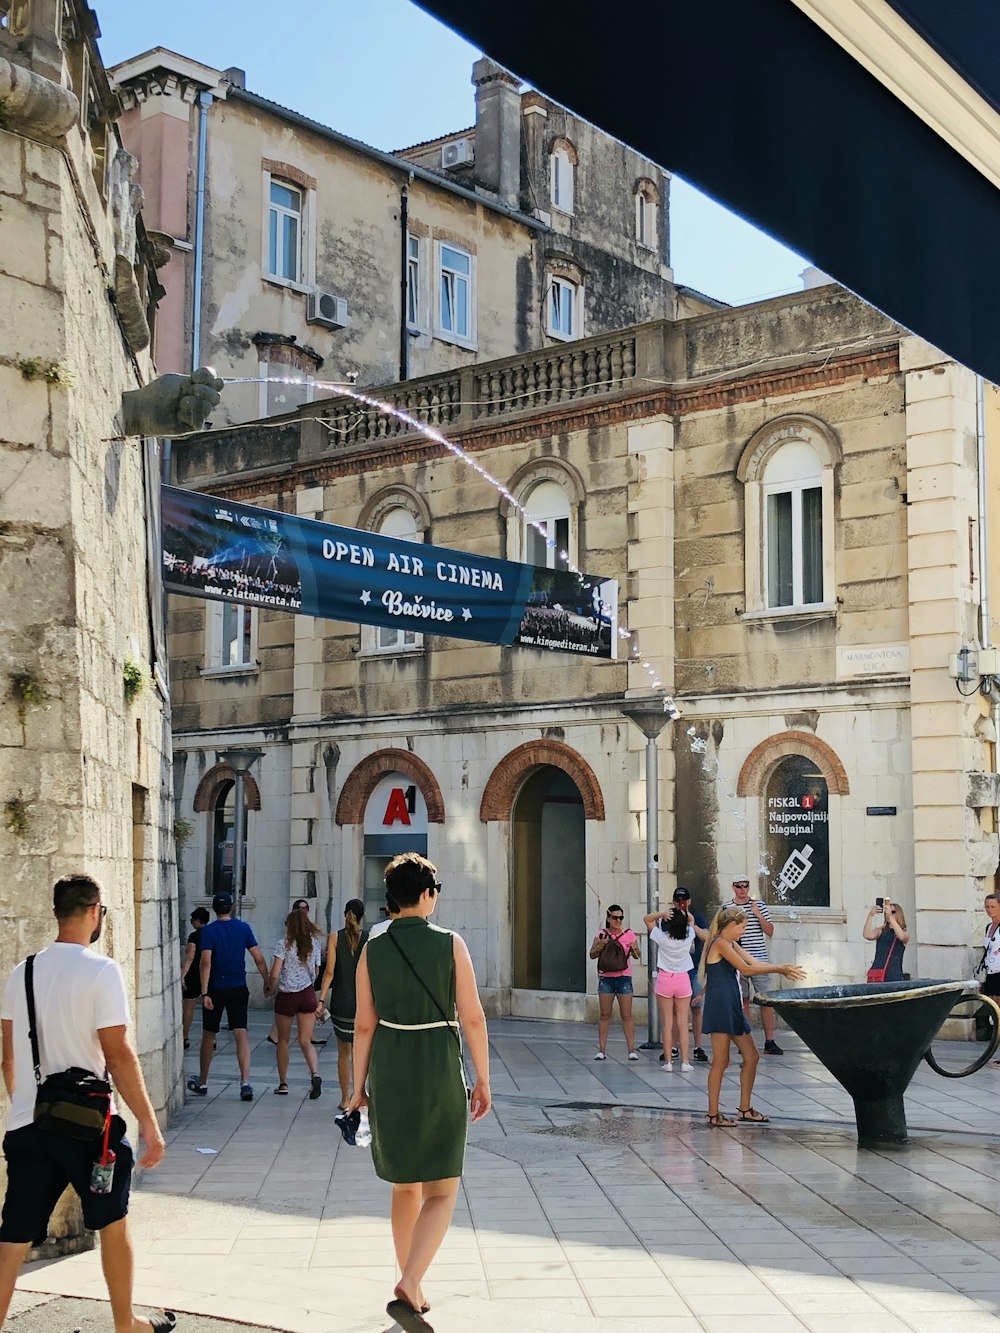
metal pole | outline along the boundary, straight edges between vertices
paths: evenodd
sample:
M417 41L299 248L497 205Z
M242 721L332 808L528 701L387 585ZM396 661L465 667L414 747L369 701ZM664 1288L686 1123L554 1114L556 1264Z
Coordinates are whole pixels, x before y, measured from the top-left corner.
M646 910L649 915L659 910L659 872L658 859L659 837L658 804L658 761L657 736L646 736ZM660 1046L659 1015L655 992L655 947L647 940L647 1040L643 1045L642 1049L656 1049Z
M233 889L234 897L234 914L238 917L242 917L242 895L241 891L244 875L245 806L244 797L245 780L243 771L237 767L235 772L234 799L235 810L234 819Z

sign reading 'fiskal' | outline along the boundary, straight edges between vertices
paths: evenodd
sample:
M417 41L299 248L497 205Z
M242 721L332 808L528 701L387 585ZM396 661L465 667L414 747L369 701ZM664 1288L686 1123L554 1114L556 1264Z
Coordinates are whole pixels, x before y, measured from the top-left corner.
M162 487L162 546L164 585L169 592L282 609L300 614L506 645L515 644L605 658L617 656L617 581L479 556L340 527L171 487Z

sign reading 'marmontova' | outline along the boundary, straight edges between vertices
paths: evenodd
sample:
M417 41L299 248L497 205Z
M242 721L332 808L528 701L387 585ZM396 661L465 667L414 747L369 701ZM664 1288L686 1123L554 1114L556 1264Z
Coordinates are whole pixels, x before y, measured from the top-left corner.
M617 581L464 553L340 527L171 487L162 487L163 582L169 592L282 609L301 614L506 645L514 644L608 658L617 656Z

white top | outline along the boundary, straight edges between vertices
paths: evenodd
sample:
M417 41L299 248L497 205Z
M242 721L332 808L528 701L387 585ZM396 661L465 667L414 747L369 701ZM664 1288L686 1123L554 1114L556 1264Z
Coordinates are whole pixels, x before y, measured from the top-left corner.
M389 928L392 923L392 917L381 920L371 927L368 933L368 940L385 933Z
M275 959L282 959L282 966L278 981L278 991L285 993L293 993L301 991L313 985L316 973L321 961L322 955L318 939L314 939L308 965L304 965L301 961L296 947L283 937L276 946L272 954Z
M106 1068L98 1033L101 1029L129 1025L130 1017L123 974L117 963L79 944L53 943L35 955L33 985L42 1078L75 1066L103 1078ZM13 1023L15 1092L5 1125L8 1132L32 1123L36 1091L28 1029L27 1007L23 961L12 971L4 989L0 1018Z
M985 960L985 969L988 974L1000 973L1000 928L998 928L990 935L992 923L985 928L984 936Z
M666 933L660 926L656 924L650 932L649 938L656 945L658 954L657 965L659 970L670 973L688 972L692 966L692 953L696 937L693 927L689 925L684 939L678 940Z

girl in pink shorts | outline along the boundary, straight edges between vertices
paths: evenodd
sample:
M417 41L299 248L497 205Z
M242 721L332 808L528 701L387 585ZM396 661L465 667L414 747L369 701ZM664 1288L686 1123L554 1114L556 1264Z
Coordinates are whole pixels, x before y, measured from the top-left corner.
M689 1062L689 1044L688 1021L692 991L689 973L695 938L695 929L685 909L675 906L668 916L660 918L660 914L652 914L644 918L650 940L656 945L658 953L658 972L655 988L660 1017L660 1029L664 1050L663 1072L673 1072L673 1066L670 1056L670 1035L674 1029L674 1020L676 1015L682 1072L693 1071L693 1066Z

